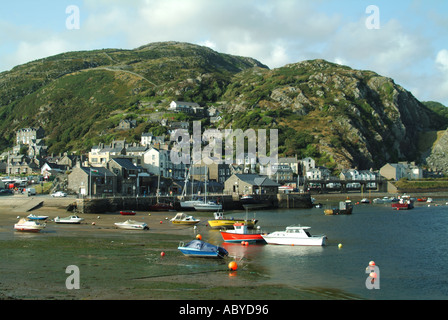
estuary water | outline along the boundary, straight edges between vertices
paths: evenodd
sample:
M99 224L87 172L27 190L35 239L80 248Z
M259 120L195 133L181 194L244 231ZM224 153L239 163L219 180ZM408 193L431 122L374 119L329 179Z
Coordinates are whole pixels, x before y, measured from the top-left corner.
M300 299L300 295L289 295L288 288L313 292L312 298L335 299L409 300L448 299L448 281L446 275L448 263L448 207L445 199L437 199L438 206L417 203L414 209L407 211L396 211L386 204L377 205L367 204L355 205L352 215L325 216L322 209L259 210L255 215L263 232L283 230L290 225L310 226L311 235L325 234L328 239L325 247L225 244L218 230L211 230L205 222L213 213L191 213L203 221L197 228L205 241L225 247L231 256L222 262L184 257L177 249L179 241L189 241L196 235L190 227L173 232L171 224L165 223L157 230L150 225L150 231L140 232L93 227L90 221L96 219L96 215L85 215L88 223L76 226L61 226L50 222L44 232L37 234L27 234L13 231L11 221L0 223L0 298L11 297L22 299L114 299L121 297L128 299L171 299L170 294L176 292L175 299L232 299L235 286L240 287L238 299ZM67 275L65 267L76 264L81 270L81 290L67 290L65 286ZM379 269L379 289L368 289L365 284L368 277L366 269L370 261L374 261ZM233 258L239 263L238 271L230 277L227 265ZM245 211L224 212L235 217L246 217ZM134 220L148 219L148 213L141 213ZM263 286L263 290L253 289L252 285ZM161 259L160 250L166 251L166 256ZM107 218L123 219L118 215ZM255 214L248 212L249 219ZM275 288L275 297L270 289Z
M321 247L277 246L272 245L252 246L246 248L227 246L230 253L242 255L260 268L265 268L270 275L270 281L312 288L334 288L357 296L364 299L395 299L404 300L448 299L448 281L446 275L448 263L448 207L443 199L439 199L440 206L416 203L416 207L412 210L400 211L392 210L389 204L374 205L370 204L355 205L353 215L325 216L322 209L260 211L255 214L263 231L269 232L283 230L286 225L298 224L311 227L310 233L315 235L324 234L328 237L327 246ZM379 289L367 289L365 282L368 277L366 269L370 261L374 261L379 269Z

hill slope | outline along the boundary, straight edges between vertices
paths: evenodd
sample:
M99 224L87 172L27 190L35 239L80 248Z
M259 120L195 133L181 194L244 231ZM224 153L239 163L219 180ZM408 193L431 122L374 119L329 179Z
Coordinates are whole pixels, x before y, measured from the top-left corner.
M389 79L370 71L362 71L320 60L305 61L270 70L255 59L222 54L205 47L185 43L164 42L151 44L132 50L117 50L113 49L67 53L28 63L0 74L0 150L12 146L17 128L41 125L47 133L46 141L52 151L87 151L94 144L124 137L129 141L138 141L141 133L152 129L163 134L165 129L147 121L168 106L171 100L195 101L205 106L213 103L221 107L224 117L219 126L245 129L250 128L278 128L280 135L280 152L284 155L312 156L318 159L320 164L336 168L355 166L361 168L380 167L385 161L414 160L419 158L417 143L419 133L429 130L441 130L446 120L413 97L410 93ZM113 130L119 121L125 118L137 119L138 127L126 132ZM184 115L170 115L178 119L189 119Z

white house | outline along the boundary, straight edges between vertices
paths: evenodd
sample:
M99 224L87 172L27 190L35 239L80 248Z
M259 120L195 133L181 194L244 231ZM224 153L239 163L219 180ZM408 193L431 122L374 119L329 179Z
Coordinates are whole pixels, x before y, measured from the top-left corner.
M141 137L140 145L141 144L143 146L147 146L151 145L152 142L155 137L151 134L153 133L143 133Z
M192 102L176 101L172 101L168 109L170 111L181 112L190 113L194 113L201 108L199 105L199 104Z
M315 168L315 160L309 157L307 157L301 160L300 161L301 167L302 165L302 170L303 174L304 174L310 170L314 168Z
M313 168L307 171L306 174L306 178L309 180L322 180L329 179L330 177L330 170L324 167L316 167L318 168Z

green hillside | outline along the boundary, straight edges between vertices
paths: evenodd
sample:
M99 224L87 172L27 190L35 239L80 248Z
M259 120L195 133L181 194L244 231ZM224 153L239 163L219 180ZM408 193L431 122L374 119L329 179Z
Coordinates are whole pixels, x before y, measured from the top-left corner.
M133 50L111 49L66 53L24 64L0 74L0 149L4 150L13 146L17 128L41 125L47 133L46 142L50 152L86 152L95 144L125 138L128 142L139 141L141 133L151 131L157 134L165 134L167 129L160 125L159 119L192 120L191 116L180 114L170 114L165 111L172 99L196 102L205 107L214 105L221 109L223 118L217 125L221 128L279 128L281 155L313 156L321 164L336 169L346 167L377 168L387 161L410 160L418 159L420 154L416 141L422 132L445 129L448 123L444 109L436 109L421 103L391 79L383 77L371 71L362 71L321 60L305 61L271 70L255 59L219 53L209 48L185 43L164 42L149 44ZM138 126L128 131L115 130L121 119L136 119Z

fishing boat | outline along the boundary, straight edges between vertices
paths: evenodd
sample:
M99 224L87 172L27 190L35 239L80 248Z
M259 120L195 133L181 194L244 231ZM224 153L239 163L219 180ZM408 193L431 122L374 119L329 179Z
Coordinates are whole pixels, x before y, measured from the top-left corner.
M62 224L79 224L85 219L75 215L71 215L71 216L63 218L57 217L54 220L55 223Z
M135 215L136 213L135 211L127 210L123 210L125 211L120 211L120 214L123 215Z
M352 214L353 206L351 202L346 200L347 201L343 201L339 202L339 208L325 209L324 211L325 215L340 215L344 214L349 215L347 214Z
M200 240L194 240L186 244L180 241L178 248L184 255L194 257L202 257L219 258L223 258L229 254L224 248L213 245Z
M420 202L427 202L428 198L424 197L422 198L417 198L417 201Z
M170 220L173 224L192 225L196 224L200 222L200 219L197 219L190 215L186 215L185 213L177 213L175 217Z
M395 210L409 210L414 208L414 206L413 201L412 201L409 199L401 199L396 203L392 203L391 207Z
M209 224L211 228L215 229L226 228L232 228L235 223L243 223L250 229L254 228L255 224L259 221L256 219L240 219L228 218L224 218L223 212L214 212L214 220L208 220L208 224Z
M246 223L233 223L234 229L232 230L221 231L221 234L225 242L230 242L239 243L243 241L251 243L266 243L266 242L261 235L261 231L250 232L247 227Z
M22 218L14 225L14 229L18 231L33 232L39 232L45 228L46 224L45 223L41 223L35 220L27 220L26 218Z
M147 224L143 222L139 222L132 220L126 220L128 221L115 223L113 224L118 228L130 230L148 230L149 228Z
M31 214L27 216L27 219L30 220L37 220L42 221L48 219L49 216L37 216L33 214Z
M308 230L311 227L303 226L288 226L285 231L277 231L267 234L262 234L262 236L268 244L287 245L315 246L321 246L325 245L326 236L324 235L314 236L309 233Z

